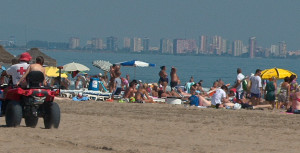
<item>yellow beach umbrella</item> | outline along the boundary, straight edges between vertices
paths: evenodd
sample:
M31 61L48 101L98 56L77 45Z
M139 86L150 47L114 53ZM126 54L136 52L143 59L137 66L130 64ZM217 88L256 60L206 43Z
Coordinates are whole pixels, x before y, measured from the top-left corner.
M290 77L292 74L298 76L295 73L285 69L278 68L274 67L276 68L267 69L262 71L261 74L261 78L264 79L268 79L272 77L274 77L278 79L284 79L286 77Z
M59 72L58 71L60 70L56 67L45 67L45 70L46 76L51 77L58 77L59 76ZM63 73L61 73L61 77L63 78L67 78L68 77L67 74Z

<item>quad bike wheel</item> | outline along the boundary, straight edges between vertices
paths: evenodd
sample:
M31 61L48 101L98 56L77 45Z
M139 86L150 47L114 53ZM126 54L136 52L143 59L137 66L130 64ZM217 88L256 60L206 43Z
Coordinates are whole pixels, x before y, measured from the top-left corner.
M45 108L45 114L43 118L44 118L44 124L46 129L49 129L53 127L56 128L58 128L60 123L60 109L58 104L54 102L51 103L46 105Z
M6 123L8 127L15 127L20 125L22 118L22 108L20 103L16 101L9 101L6 108L6 112L5 117Z
M38 117L32 115L30 116L25 117L25 123L27 127L30 127L35 128L38 122Z

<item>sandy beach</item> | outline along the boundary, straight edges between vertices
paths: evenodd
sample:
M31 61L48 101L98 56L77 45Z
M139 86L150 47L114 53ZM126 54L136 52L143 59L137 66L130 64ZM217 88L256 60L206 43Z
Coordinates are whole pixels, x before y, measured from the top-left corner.
M157 104L140 104L90 101L86 102L74 102L68 99L57 98L55 101L60 105L62 113L60 127L57 129L44 130L43 120L39 118L39 122L36 128L30 128L26 127L23 119L20 127L12 128L5 127L5 118L1 116L0 121L1 128L0 137L0 152L7 153L35 153L39 152L48 153L80 153L84 152L93 153L103 152L112 153L154 153L167 152L172 153L195 152L195 153L204 152L298 152L300 143L300 132L299 128L300 122L298 115L283 114L279 111L265 110L230 110L202 109L194 107L185 107L181 105Z

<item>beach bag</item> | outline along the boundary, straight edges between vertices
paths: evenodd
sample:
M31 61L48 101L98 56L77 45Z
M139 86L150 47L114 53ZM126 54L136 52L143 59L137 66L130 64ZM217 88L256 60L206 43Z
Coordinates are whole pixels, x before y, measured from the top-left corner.
M244 91L247 91L248 89L248 84L247 80L243 80L242 83L242 87Z
M241 109L241 104L237 103L235 103L233 109L237 110L240 109Z

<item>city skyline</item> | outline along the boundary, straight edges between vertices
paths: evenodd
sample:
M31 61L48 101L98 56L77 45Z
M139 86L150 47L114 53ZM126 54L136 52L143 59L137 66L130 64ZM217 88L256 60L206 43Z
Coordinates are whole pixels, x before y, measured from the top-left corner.
M159 46L150 46L151 39L147 37L142 38L136 37L131 38L127 37L120 39L117 37L112 36L104 38L92 38L86 41L84 46L80 46L81 39L78 37L70 37L68 42L51 42L47 41L35 40L30 41L24 46L17 45L14 41L15 37L10 37L10 41L0 41L0 45L10 48L37 48L65 50L65 49L78 50L88 50L109 51L113 51L145 53L149 52L150 53L173 54L177 55L184 54L193 54L228 56L233 56L238 57L240 56L252 58L261 57L276 57L285 58L291 56L300 56L300 49L295 51L291 51L287 50L287 44L284 40L277 43L275 43L268 47L264 47L257 45L259 41L258 42L256 37L249 37L248 44L240 40L229 40L218 35L212 36L202 35L195 39L189 39L174 38L176 39L161 38Z
M0 30L0 40L6 39L10 36L14 36L18 38L18 42L23 44L30 40L45 40L55 42L63 42L74 36L81 38L84 42L92 38L103 38L111 36L118 36L119 39L125 37L138 37L142 38L147 37L151 40L150 45L155 46L160 43L160 38L169 38L196 39L201 35L220 35L229 40L241 40L246 43L249 37L256 36L259 40L257 45L265 47L271 46L274 42L287 41L288 50L295 50L299 48L300 23L297 19L300 12L298 8L300 1L262 0L255 0L251 1L241 0L227 0L223 1L215 0L154 0L150 1L142 0L128 0L100 1L94 0L82 1L78 0L68 1L52 0L54 1L36 1L34 0L18 1L2 0L0 7L0 17L1 21Z

